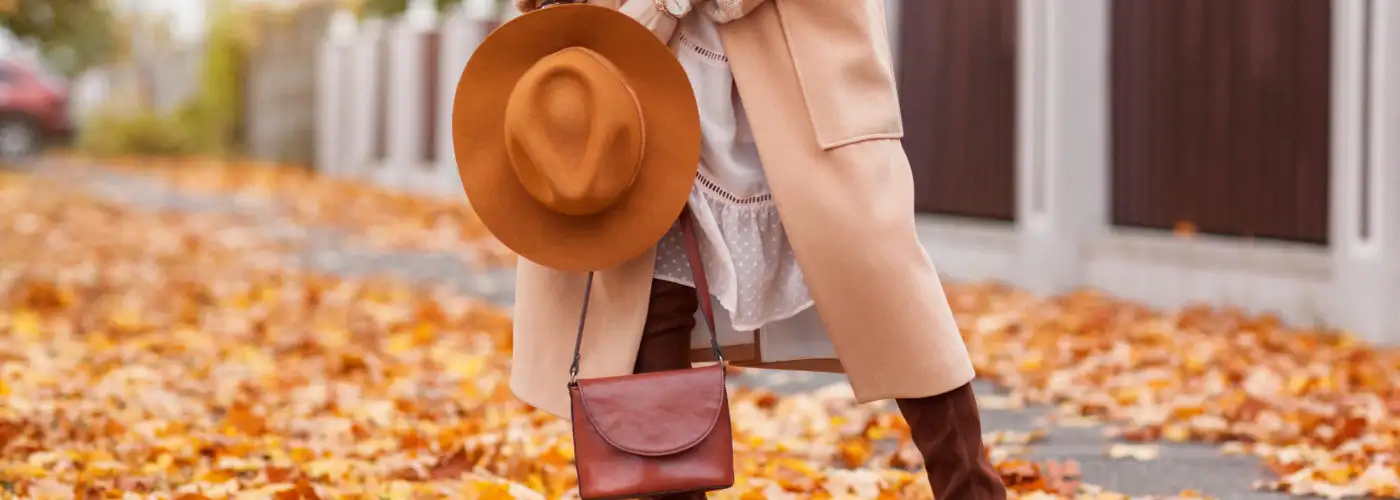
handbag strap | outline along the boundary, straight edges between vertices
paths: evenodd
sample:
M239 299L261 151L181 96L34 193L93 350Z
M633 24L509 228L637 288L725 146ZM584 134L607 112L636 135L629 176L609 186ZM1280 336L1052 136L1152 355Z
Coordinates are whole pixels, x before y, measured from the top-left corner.
M698 240L695 234L693 216L688 207L683 212L679 221L687 250L687 254L691 267L704 318L706 322L715 359L723 365L723 354L718 340L713 307L707 279L699 250ZM573 358L570 370L570 387L576 386L580 366L581 348L594 277L594 272L590 271L587 276Z

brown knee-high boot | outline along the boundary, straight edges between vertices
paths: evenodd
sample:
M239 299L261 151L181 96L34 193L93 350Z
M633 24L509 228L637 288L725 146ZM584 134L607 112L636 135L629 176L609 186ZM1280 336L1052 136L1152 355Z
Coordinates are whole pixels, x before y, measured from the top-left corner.
M898 399L897 404L909 424L914 442L924 459L927 474L935 497L940 500L1006 500L1007 493L998 473L991 464L984 451L980 419L973 390L970 383L946 393L918 399Z
M653 280L651 293L640 346L633 373L643 373L690 368L690 334L696 325L695 313L698 309L699 303L695 289L663 280Z
M654 280L640 346L634 370L636 374L689 368L690 334L696 325L695 313L700 305L695 289L666 281ZM706 498L703 493L662 495L654 500L698 500Z

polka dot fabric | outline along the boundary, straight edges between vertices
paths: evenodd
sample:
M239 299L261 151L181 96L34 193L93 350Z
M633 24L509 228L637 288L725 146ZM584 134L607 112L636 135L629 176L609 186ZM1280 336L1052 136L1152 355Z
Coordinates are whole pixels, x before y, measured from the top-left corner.
M768 187L741 100L735 88L715 22L704 16L687 16L670 44L689 76L699 105L703 140L701 165L687 204L697 220L698 239L712 294L728 318L726 330L744 332L792 318L812 307L813 303ZM655 278L695 286L681 231L677 224L658 244Z
M814 305L788 240L776 207L770 199L754 203L736 204L718 195L702 184L697 184L688 203L697 220L698 238L712 294L729 317L735 331L753 331L769 323L790 318ZM693 275L678 224L658 244L655 278L694 287Z

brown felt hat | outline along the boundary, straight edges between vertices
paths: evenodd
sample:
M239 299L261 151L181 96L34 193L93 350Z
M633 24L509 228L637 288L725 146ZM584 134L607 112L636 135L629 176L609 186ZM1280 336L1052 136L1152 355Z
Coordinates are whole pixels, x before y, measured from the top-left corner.
M701 137L697 104L685 72L669 48L648 29L625 14L604 7L576 4L549 7L517 17L492 32L475 51L459 80L453 111L453 141L461 180L471 204L485 225L503 244L526 259L551 268L575 271L608 269L642 254L662 238L683 210L699 164Z

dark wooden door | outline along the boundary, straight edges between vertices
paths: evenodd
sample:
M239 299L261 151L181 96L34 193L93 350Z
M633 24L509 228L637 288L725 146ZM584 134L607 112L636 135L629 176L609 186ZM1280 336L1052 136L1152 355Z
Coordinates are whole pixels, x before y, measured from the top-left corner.
M1016 0L910 0L902 3L900 32L899 83L905 130L904 144L913 170L917 211L1005 220L1015 219L1015 167L1017 23Z
M1155 228L1191 227L1206 233L1325 243L1328 235L1330 102L1331 0L1113 0L1112 5L1112 212L1115 225Z

